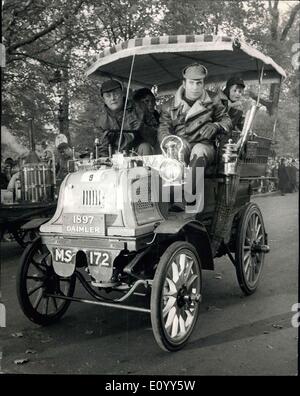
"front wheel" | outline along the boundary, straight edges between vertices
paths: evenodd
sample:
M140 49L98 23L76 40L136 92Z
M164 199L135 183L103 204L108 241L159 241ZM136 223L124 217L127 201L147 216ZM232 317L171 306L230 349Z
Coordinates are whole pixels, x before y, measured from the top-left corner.
M173 242L166 250L159 261L155 274L152 286L151 299L151 320L154 336L159 346L166 351L176 351L182 348L188 340L192 332L197 320L201 295L202 282L200 261L197 253L194 247L190 243L182 241Z
M65 300L49 296L47 294L62 296L72 297L74 292L76 279L74 273L71 277L65 278L58 276L54 271L52 264L52 257L46 246L42 244L41 239L37 238L33 243L27 246L23 253L17 276L17 294L19 302L24 314L33 322L42 325L48 325L54 323L63 316L70 304L70 300Z

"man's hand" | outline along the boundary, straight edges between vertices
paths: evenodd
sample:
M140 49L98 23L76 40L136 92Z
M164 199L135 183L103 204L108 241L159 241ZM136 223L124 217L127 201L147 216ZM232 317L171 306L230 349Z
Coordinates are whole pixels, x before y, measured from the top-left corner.
M202 127L200 131L201 137L204 140L210 140L215 137L216 134L219 128L218 125L217 125L213 123L207 123Z
M132 119L134 120L130 121L130 126L132 130L136 130L140 128L141 124L141 121L137 119Z

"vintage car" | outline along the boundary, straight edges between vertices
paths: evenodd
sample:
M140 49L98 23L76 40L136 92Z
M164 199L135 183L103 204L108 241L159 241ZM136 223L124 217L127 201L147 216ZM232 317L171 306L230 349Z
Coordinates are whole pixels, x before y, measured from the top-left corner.
M251 201L251 179L264 174L272 139L259 136L259 130L252 129L255 117L260 108L261 89L268 84L272 87L270 96L275 110L278 103L280 85L285 76L285 71L270 58L240 40L225 36L196 35L192 36L168 36L130 40L103 51L87 70L87 76L102 80L110 76L127 84L127 99L131 88L156 86L160 95L174 93L181 81L181 70L188 64L198 61L209 69L207 84L223 83L236 72L248 84L256 84L258 97L246 114L243 130L237 139L233 137L219 146L216 163L205 169L199 165L197 176L195 197L191 192L193 181L190 168L186 166L180 155L182 142L175 136L162 143L162 154L141 157L126 153L117 152L106 158L96 157L70 163L71 171L61 184L56 211L52 218L40 226L39 237L27 247L22 256L17 281L18 298L24 314L32 321L41 325L51 324L63 316L72 301L96 304L101 306L150 313L154 336L159 346L165 351L176 351L184 346L195 327L202 298L202 270L214 270L214 258L227 254L235 267L240 288L248 296L257 289L264 263L265 255L269 250L263 218L259 207ZM93 299L74 297L76 279ZM150 296L150 307L131 303L142 294ZM212 254L211 241L217 235L220 242L217 252ZM276 112L273 120L276 125Z

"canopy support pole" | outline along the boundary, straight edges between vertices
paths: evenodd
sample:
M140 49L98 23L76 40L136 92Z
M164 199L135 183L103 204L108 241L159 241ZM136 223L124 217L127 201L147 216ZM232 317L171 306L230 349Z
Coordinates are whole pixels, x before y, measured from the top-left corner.
M257 98L256 105L257 108L260 102L261 92L262 81L263 79L264 68L264 64L263 64L260 72L259 79L259 86Z
M126 111L129 94L131 81L133 69L135 57L135 54L134 54L132 59L131 66L128 83L126 92L126 96L125 101L123 115L121 127L120 136L118 146L118 153L120 152L120 148L122 139L124 124Z

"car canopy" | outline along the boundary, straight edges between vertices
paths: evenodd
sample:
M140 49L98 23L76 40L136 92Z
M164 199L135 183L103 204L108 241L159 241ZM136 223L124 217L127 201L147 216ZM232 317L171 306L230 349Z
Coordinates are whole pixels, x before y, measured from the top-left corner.
M131 83L132 87L151 87L156 84L160 93L174 89L178 86L182 78L182 70L186 65L197 62L207 67L209 73L206 82L222 82L234 75L238 75L246 81L257 80L263 67L263 81L279 82L286 77L285 71L268 56L239 39L227 36L203 35L184 35L138 38L129 40L105 49L89 64L86 72L87 76L102 80L111 77L124 82L128 81L133 59L134 61Z

